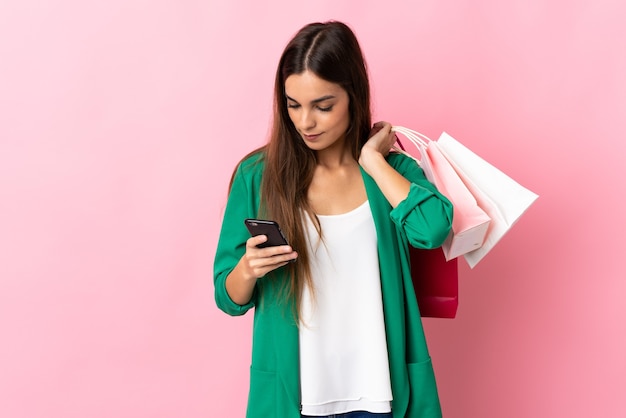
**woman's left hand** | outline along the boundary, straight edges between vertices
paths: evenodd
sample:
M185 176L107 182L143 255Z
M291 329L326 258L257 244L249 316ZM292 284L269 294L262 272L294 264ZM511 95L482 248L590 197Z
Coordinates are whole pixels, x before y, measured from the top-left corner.
M394 169L385 158L389 153L396 139L396 134L391 130L392 125L386 122L378 122L373 125L368 141L363 145L359 159L359 163L364 170L372 177L391 205L395 207L403 200L407 197L410 189L411 183Z
M380 121L374 124L370 132L370 137L363 147L363 151L374 151L386 156L389 152L396 140L396 134L391 130L392 126L389 122Z
M382 121L374 124L370 133L370 136L368 140L362 148L359 163L362 165L374 155L378 154L384 157L387 156L396 140L395 132L391 130L392 126L390 123Z

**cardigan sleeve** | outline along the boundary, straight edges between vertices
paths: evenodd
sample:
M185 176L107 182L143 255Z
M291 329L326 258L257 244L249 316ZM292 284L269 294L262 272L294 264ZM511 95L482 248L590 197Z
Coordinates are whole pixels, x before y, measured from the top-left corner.
M390 213L391 219L404 230L411 245L418 248L437 248L444 242L450 232L452 224L453 210L451 202L437 190L435 186L427 180L422 170L415 160L403 155L394 153L389 155L389 161L396 170L412 183L407 198L398 204Z
M244 223L245 218L254 218L256 214L255 199L257 191L254 186L254 174L249 162L244 161L238 167L234 175L226 206L214 261L214 276L215 298L217 306L227 314L235 316L244 314L255 305L256 295L256 289L250 302L244 305L239 305L232 300L227 291L225 283L227 277L245 253L245 245L249 235Z

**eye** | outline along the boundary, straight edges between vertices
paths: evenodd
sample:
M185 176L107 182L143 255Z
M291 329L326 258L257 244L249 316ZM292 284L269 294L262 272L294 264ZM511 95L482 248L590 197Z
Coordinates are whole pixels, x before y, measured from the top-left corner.
M298 104L288 103L287 106L287 108L291 109L295 109L300 107L300 105Z
M323 112L328 112L332 110L333 106L334 105L329 105L331 106L323 107L318 107L319 110Z

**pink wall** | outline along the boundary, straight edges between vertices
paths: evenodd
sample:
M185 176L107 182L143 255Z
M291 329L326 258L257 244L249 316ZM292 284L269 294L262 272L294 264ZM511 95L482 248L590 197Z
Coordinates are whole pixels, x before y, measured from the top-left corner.
M461 299L457 320L425 320L446 417L626 417L626 317L624 260L626 120L626 8L621 1L496 0L395 2L321 0L313 3L268 1L31 1L0 2L0 416L9 418L242 417L247 393L251 316L231 319L217 310L213 302L212 261L229 175L238 158L264 141L270 113L273 71L286 40L304 23L333 18L347 21L358 34L370 65L377 117L436 136L444 129L542 197L501 242L473 271L461 262Z

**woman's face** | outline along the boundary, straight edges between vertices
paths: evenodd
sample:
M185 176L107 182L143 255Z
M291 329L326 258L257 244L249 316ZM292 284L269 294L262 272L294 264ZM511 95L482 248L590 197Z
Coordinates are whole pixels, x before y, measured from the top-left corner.
M349 109L349 97L346 91L337 84L329 82L320 78L310 71L306 71L300 74L291 75L285 81L285 90L289 116L295 127L308 147L316 151L320 151L333 147L343 147L346 132L350 124Z

